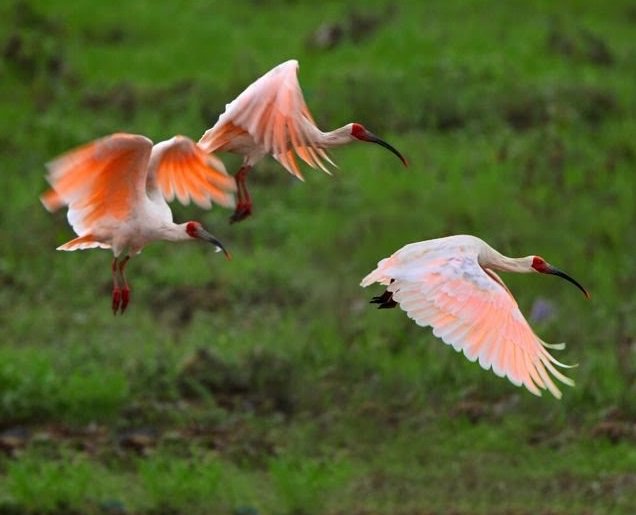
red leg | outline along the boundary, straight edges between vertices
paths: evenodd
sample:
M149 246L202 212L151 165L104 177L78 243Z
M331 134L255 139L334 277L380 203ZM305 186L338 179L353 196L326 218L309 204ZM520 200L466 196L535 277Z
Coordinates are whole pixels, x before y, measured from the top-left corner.
M246 184L247 175L251 168L249 165L243 165L235 175L235 179L237 184L237 188L238 202L234 213L230 218L230 223L239 222L251 215L252 209L252 202Z
M131 256L126 256L119 264L119 270L120 278L122 283L121 294L121 315L125 312L130 299L130 289L125 276L125 268Z
M118 263L117 258L114 258L111 265L113 281L112 302L112 306L113 314L116 315L119 309L121 302L121 289L119 279Z

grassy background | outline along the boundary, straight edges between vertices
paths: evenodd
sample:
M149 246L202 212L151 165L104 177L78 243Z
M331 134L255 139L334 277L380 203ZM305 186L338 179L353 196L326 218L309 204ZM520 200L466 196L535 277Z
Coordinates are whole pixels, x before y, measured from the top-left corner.
M0 6L0 185L6 196L0 208L0 512L14 513L633 513L636 508L636 302L635 221L636 99L636 10L628 1L508 2L313 2L275 0L173 3L18 0ZM62 212L52 217L39 205L45 161L78 144L114 131L140 132L157 141L181 132L197 139L231 99L260 74L287 58L298 58L305 99L324 130L358 120L396 146L412 161L407 171L387 151L357 144L332 152L339 166L333 178L307 170L305 184L288 175L271 158L260 162L251 179L256 212L246 223L228 225L229 211L173 205L176 219L201 219L231 250L235 259L229 263L200 245L154 244L129 265L134 300L124 318L110 313L110 256L104 252L56 253L55 247L73 236ZM476 234L509 256L540 254L581 281L592 293L591 303L563 281L509 274L505 278L539 334L547 341L570 343L557 358L580 366L570 373L578 385L564 390L563 401L534 397L470 363L396 311L378 312L366 303L377 291L359 289L358 282L378 260L408 242L459 233ZM237 167L238 159L223 155L229 170Z

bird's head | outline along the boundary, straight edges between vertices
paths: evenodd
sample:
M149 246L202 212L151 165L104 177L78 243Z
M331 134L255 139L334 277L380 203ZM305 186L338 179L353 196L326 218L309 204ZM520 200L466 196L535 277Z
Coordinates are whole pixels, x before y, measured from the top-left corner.
M216 238L206 230L202 227L201 223L194 221L190 221L185 224L185 230L188 236L193 239L197 239L209 242L216 246L216 252L222 251L228 260L231 259L231 256L222 243Z
M590 294L581 284L571 277L564 272L546 262L542 257L536 256L532 256L531 269L535 271L540 273L547 274L556 275L565 279L573 284L581 290L588 299L590 298Z
M356 139L362 141L376 143L386 148L398 157L405 166L409 166L407 161L398 150L368 130L362 125L358 123L350 123L351 136Z

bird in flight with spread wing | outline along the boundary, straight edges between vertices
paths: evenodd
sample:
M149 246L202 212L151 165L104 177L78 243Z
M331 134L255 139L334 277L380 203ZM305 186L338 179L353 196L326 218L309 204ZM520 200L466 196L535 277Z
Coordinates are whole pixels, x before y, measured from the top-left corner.
M198 143L207 152L230 152L244 156L243 164L235 175L238 191L237 207L230 220L235 223L248 217L252 211L252 201L246 185L247 176L252 167L269 153L292 174L303 179L295 157L297 155L310 166L329 173L325 163L336 166L326 153L326 149L357 141L377 143L391 151L407 166L407 161L396 149L358 123L351 123L329 132L323 132L317 127L304 99L297 77L298 64L297 60L289 60L275 67L246 88L236 99L229 103L214 126L205 132Z
M468 235L455 235L406 245L389 257L380 261L375 269L362 280L361 286L365 287L377 282L385 286L387 291L371 300L382 308L399 307L420 326L431 326L434 335L464 354L471 361L478 361L485 370L490 368L500 377L506 377L515 385L524 385L532 394L540 395L542 389L548 389L557 399L562 396L551 376L568 385L574 385L573 381L557 370L556 366L566 367L550 354L547 349L563 349L565 344L550 345L544 342L535 334L521 313L513 296L495 270L526 273L533 272L556 275L570 281L589 298L589 293L576 280L538 256L511 258L502 255L479 238Z
M70 151L48 163L47 179L52 188L41 196L42 204L51 212L68 205L68 220L78 237L60 246L58 250L71 251L92 248L111 248L114 255L112 266L113 287L112 296L112 309L114 314L125 311L130 299L130 289L125 276L125 267L130 257L140 253L144 246L154 240L180 241L199 240L210 242L229 257L221 242L204 229L198 221L175 224L167 202L176 197L183 205L192 200L201 207L208 208L214 203L227 207L234 207L235 182L218 159L206 153L187 137L177 136L155 145L145 136L122 133L117 133L93 141Z

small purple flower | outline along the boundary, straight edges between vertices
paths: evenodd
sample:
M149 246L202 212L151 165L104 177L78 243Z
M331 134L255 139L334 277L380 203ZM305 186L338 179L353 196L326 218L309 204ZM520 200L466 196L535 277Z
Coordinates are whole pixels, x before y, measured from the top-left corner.
M533 303L529 317L531 322L536 323L546 322L552 319L556 316L556 308L553 302L544 298L538 297Z

